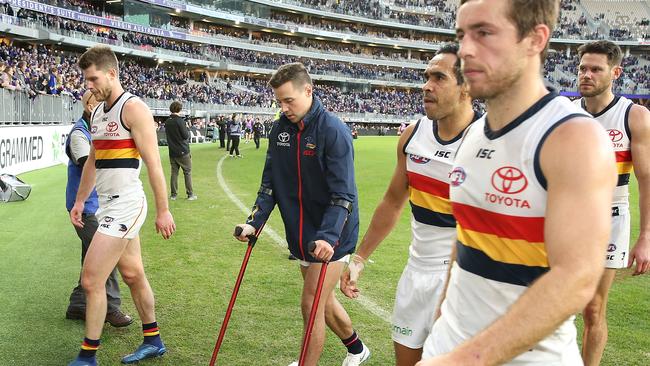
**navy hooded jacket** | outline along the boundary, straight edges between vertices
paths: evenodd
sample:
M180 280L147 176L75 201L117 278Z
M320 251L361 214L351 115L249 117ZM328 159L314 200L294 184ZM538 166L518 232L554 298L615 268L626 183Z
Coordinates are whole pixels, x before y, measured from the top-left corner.
M324 109L323 105L317 97L313 97L312 106L301 122L293 123L282 114L274 123L269 134L269 143L261 186L253 210L247 221L259 232L277 203L284 223L289 251L298 258L311 262L318 261L307 252L309 241L324 240L334 247L335 252L331 260L335 261L354 251L358 237L359 225L358 198L354 174L352 137L348 128L339 118Z

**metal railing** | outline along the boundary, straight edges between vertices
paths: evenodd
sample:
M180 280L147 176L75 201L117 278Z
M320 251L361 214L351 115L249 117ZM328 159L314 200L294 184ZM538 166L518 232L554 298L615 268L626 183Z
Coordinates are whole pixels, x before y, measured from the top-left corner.
M0 89L0 126L21 125L49 125L70 124L76 121L83 113L82 103L69 95L45 95L39 94L32 98L26 92L4 89ZM185 109L190 117L202 117L224 115L228 115L232 113L238 113L260 115L273 115L277 112L277 108L233 105L220 105L204 103L198 103L186 102ZM396 124L413 119L413 116L406 116L386 115L375 113L336 113L344 122L363 123L387 123ZM150 98L142 98L156 116L168 116L170 100L161 100Z
M83 108L80 102L70 95L63 95L59 96L51 95L40 95L30 98L28 94L23 92L4 89L0 89L0 125L53 124L70 124L77 120L83 113Z

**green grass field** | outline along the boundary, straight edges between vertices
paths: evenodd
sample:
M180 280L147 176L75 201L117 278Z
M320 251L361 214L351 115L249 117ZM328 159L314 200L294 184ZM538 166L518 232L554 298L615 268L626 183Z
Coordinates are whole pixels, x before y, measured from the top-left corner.
M155 212L144 168L142 176L150 202L149 216L141 232L145 267L156 296L158 322L169 351L163 358L144 363L154 365L207 365L246 247L231 237L234 225L243 221L247 215L230 200L218 182L217 165L225 153L214 144L192 145L194 187L199 200L191 202L181 199L170 204L178 229L171 240L165 241L155 234L153 222ZM59 166L20 175L34 187L28 201L0 205L0 365L64 365L76 355L83 336L83 323L64 319L70 291L75 286L79 273L80 244L69 221L64 205L65 167ZM299 303L301 283L297 262L287 260L287 252L266 233L262 235L252 255L219 358L219 365L286 365L297 359L302 333ZM628 271L621 271L611 293L609 310L610 339L602 365L650 365L650 277L632 278ZM409 212L406 208L396 228L375 253L362 278L361 287L366 299L390 314L395 287L407 258L409 239ZM361 227L363 232L390 179L395 161L395 138L363 137L355 141L357 182L360 196ZM265 149L255 150L253 144L243 145L244 159L225 159L221 166L225 184L247 208L252 205L258 188ZM388 323L357 301L348 300L339 294L359 333L374 353L367 365L392 365L393 355ZM121 356L131 352L141 341L141 329L138 319L126 330L105 326L98 359L101 365L117 365ZM330 332L320 365L340 365L346 350ZM122 285L123 309L135 317L136 313L126 286ZM275 212L268 225L283 236L280 218ZM633 201L633 239L638 231L638 212ZM164 170L169 175L167 152L161 148Z

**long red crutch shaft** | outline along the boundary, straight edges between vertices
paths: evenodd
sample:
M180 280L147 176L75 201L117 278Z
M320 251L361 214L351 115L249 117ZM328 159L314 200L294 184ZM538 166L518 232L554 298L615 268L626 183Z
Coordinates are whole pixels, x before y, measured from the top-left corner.
M299 361L299 366L303 366L308 350L314 323L320 299L328 265L328 262L323 262L321 268L319 275L316 292L314 298L311 309L310 314L305 332L303 339ZM315 242L310 242L308 245L308 249L311 253L315 247Z
M248 238L249 239L247 249L238 275L224 319L222 323L217 341L209 364L210 366L214 366L217 358L217 356L224 338L229 320L239 291L252 250L258 237L254 235L249 235ZM238 226L235 230L235 236L241 236L242 228ZM258 231L258 234L261 230L261 227Z

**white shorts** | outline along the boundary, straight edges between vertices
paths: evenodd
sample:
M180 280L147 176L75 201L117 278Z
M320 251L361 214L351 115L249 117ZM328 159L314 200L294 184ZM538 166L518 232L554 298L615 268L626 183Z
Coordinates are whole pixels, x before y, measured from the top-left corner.
M563 334L569 333L573 332L573 336L568 343L564 337L549 336L530 350L526 351L503 365L508 366L583 366L583 361L575 339L575 328L573 325L573 317L563 323L560 329L564 328ZM450 352L459 345L467 340L465 339L459 339L452 335L456 332L451 330L450 324L440 317L433 327L431 336L427 338L423 351L422 360L424 360Z
M100 196L99 203L99 208L96 214L99 225L97 231L103 234L114 237L128 239L133 239L138 235L139 231L144 223L147 213L147 202L143 192L137 192L126 195L116 196Z
M607 250L605 268L615 269L626 268L629 256L630 226L630 215L628 207L624 206L612 207L612 215L611 234L609 244Z
M423 348L423 360L450 352L488 327L507 313L510 308L530 288L522 286L500 282L485 278L465 270L455 262L451 270L451 275L441 311L442 315L436 320ZM527 350L518 355L503 365L516 366L583 366L582 360L576 339L577 331L574 323L575 317L571 316L561 324L549 335ZM526 328L525 320L520 326ZM497 348L499 340L495 340Z
M319 262L311 262L300 260L299 261L300 265L303 267L308 267L312 264L319 264ZM333 262L338 262L349 263L350 256L349 254Z
M447 273L446 265L435 271L420 271L407 265L402 274L397 287L391 324L393 341L411 349L421 349L432 328L435 314L439 304L440 297L444 289Z

